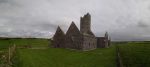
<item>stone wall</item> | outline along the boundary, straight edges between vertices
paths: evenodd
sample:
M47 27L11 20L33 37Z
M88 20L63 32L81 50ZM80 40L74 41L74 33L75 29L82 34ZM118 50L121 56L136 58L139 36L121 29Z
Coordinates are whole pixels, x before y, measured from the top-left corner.
M62 48L65 47L65 35L63 31L62 31L60 27L58 27L54 36L53 37L53 43L52 47L58 48Z
M97 37L97 48L105 48L105 37Z
M91 16L88 12L87 14L82 17L81 16L80 23L80 31L77 27L74 22L72 22L67 32L66 31L66 36L64 33L60 28L61 27L58 27L56 32L53 38L53 47L60 48L67 48L71 49L86 50L90 50L98 48L102 47L100 48L103 48L108 47L110 43L108 39L108 35L107 31L104 37L98 37L97 39L91 30Z
M83 48L81 46L82 42L81 44L82 41L81 36L81 34L79 30L75 24L73 23L75 22L72 22L66 34L66 48L79 49Z
M84 34L83 39L83 50L91 50L97 48L97 41L95 37L91 36L85 36Z

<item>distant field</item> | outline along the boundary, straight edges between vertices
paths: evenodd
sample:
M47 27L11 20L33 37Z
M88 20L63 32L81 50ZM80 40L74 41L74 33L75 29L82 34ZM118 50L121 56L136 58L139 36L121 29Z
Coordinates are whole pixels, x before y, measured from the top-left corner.
M0 39L0 49L4 49L9 47L10 46L15 44L15 45L19 47L24 46L38 47L47 47L48 46L50 42L49 43L48 39L38 39L26 38L28 39L14 38L15 39L11 38L9 39Z
M150 42L128 42L130 43L123 44L119 46L121 54L121 55L123 62L124 66L127 67L150 67Z

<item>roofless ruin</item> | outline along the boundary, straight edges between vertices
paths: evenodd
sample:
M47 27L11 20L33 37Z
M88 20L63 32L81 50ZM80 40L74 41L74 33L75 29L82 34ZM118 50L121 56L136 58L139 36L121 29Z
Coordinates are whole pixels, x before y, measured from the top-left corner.
M66 31L66 35L58 25L58 27L55 34L54 34L52 42L52 47L57 48L67 48L71 49L84 50L90 50L98 48L106 48L110 46L110 41L112 40L110 40L107 32L106 32L104 37L96 37L91 30L91 16L88 12L87 14L80 18L80 31L78 28L75 24L76 23L72 22L67 32Z

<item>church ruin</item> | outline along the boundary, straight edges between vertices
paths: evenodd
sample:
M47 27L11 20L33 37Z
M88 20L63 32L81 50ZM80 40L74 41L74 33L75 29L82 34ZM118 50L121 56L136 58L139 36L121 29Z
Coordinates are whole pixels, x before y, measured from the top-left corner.
M72 22L67 32L66 33L66 34L63 32L59 26L58 27L55 34L54 34L52 42L52 47L57 48L67 48L71 49L86 50L90 50L98 48L106 48L110 46L110 42L111 42L109 38L108 33L106 32L104 37L96 37L91 30L91 16L88 12L87 14L80 18L80 31L78 28L75 24L76 23Z

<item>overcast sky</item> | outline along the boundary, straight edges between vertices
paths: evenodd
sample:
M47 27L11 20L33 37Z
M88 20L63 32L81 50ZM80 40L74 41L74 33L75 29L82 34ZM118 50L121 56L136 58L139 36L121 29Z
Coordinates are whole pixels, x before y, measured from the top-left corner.
M150 40L150 0L0 0L0 36L3 37L7 36L8 37L37 37L48 38L52 37L55 32L58 25L66 32L66 31L71 23L71 21L74 21L79 28L80 21L80 17L87 13L88 12L91 14L92 18L92 30L95 34L97 36L104 36L104 33L107 31L113 40Z

